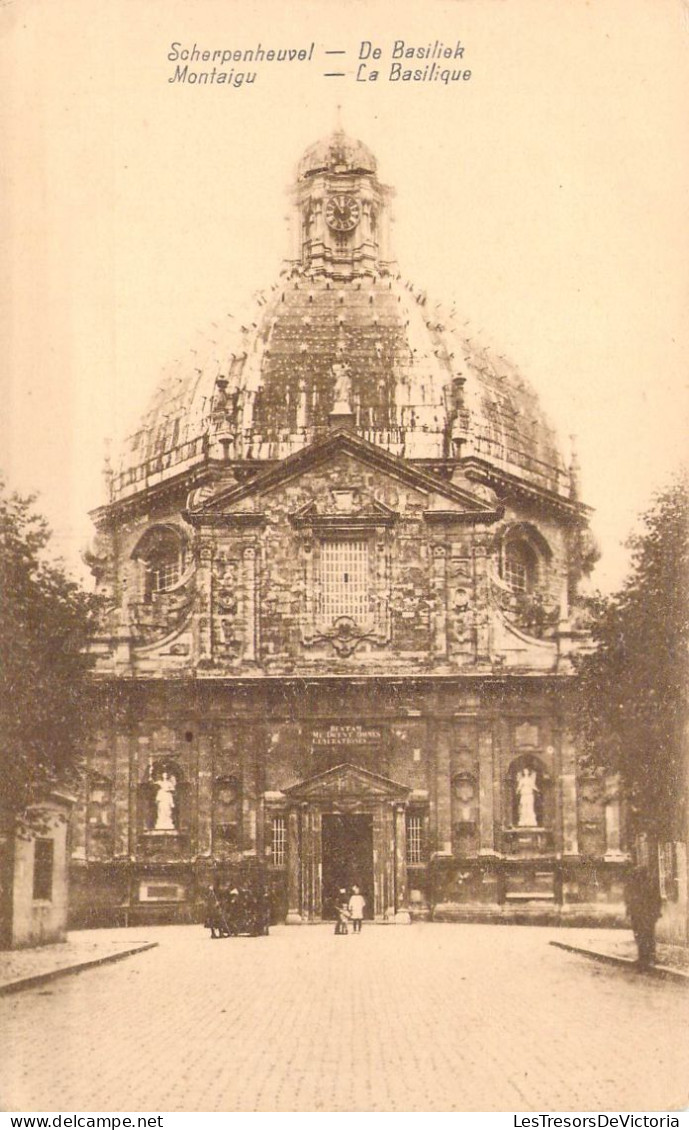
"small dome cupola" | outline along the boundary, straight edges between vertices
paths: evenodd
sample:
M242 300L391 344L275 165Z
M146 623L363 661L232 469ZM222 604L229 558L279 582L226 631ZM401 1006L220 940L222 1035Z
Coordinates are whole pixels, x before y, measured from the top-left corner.
M321 173L377 174L377 161L371 151L361 141L347 137L342 129L338 128L333 133L310 146L305 152L298 166L298 179L303 180Z
M350 138L339 127L333 133L309 147L298 164L296 180L292 190L293 201L291 266L294 270L343 282L388 273L392 267L389 232L390 224L390 207L393 191L378 180L376 158L362 141Z

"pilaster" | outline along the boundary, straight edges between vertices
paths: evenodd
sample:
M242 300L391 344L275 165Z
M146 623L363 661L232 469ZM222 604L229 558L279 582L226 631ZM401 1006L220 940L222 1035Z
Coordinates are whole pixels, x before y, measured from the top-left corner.
M287 886L288 908L286 920L287 924L301 924L303 920L301 911L300 862L299 810L291 809L287 815Z
M432 651L435 658L447 658L447 584L446 575L447 555L445 545L435 544L432 548L432 588L433 600L432 625Z
M398 804L394 806L395 876L395 910L394 919L397 924L407 924L411 922L408 906L406 855L406 811L404 805Z
M197 650L199 663L206 664L212 662L212 571L213 543L211 537L202 535L199 542L198 555L197 584Z
M197 775L197 796L195 842L192 849L201 856L210 856L212 849L213 800L213 754L214 736L205 732L198 732L196 746L198 770Z
M244 613L245 635L244 660L252 663L256 663L258 648L258 633L256 593L257 573L256 548L252 546L246 546L243 551L244 593Z
M479 725L478 730L479 778L479 855L494 855L496 851L495 844L494 797L494 755L492 725L484 723Z
M439 724L436 733L436 836L437 850L444 854L452 854L452 811L451 788L451 751L450 747L452 732L448 724Z
M556 748L560 746L560 791L562 809L561 814L562 853L566 856L575 856L579 855L578 838L576 763L577 756L576 749L567 730L563 727L559 735L555 735L556 739Z

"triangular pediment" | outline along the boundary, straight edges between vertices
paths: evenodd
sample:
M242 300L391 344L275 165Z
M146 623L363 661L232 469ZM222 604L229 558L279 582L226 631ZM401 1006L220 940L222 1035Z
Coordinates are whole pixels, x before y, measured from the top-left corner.
M187 518L195 524L206 517L211 523L215 515L231 513L252 498L256 501L263 495L331 462L343 454L361 464L417 490L432 501L431 512L466 514L478 521L492 521L501 513L480 497L380 448L348 430L340 430L332 433L323 440L302 449L243 483L223 488L209 496L202 490L193 492L188 501ZM395 513L383 504L370 501L370 517L391 518Z
M350 798L367 798L402 802L406 800L411 790L407 787L381 775L373 773L350 763L343 763L303 781L285 791L285 795L294 800L313 801L332 801Z

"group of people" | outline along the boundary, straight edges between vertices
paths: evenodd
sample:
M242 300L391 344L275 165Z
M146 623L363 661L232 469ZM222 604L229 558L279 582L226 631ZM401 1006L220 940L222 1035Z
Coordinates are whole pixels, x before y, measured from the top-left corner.
M269 933L270 911L267 891L259 884L257 888L210 887L208 891L204 926L210 929L212 938L234 936L240 933L265 934ZM646 868L635 866L628 877L625 894L628 914L638 947L638 963L640 968L648 968L655 960L655 925L662 909L657 884ZM336 935L348 935L350 925L354 934L361 933L366 901L356 883L349 894L346 888L341 888L334 901Z
M239 934L264 935L269 933L270 917L269 899L265 890L261 888L212 887L208 889L204 926L210 930L212 938L235 936Z
M349 897L345 888L340 888L335 904L336 917L335 930L335 935L348 935L350 922L354 934L360 933L362 925L366 903L365 899L357 885L353 885Z

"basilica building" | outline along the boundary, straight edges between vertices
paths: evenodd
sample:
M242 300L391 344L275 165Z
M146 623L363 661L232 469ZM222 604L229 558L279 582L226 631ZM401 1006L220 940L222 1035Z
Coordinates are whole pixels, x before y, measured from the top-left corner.
M291 191L291 245L281 275L242 325L209 334L207 347L166 373L141 423L110 470L108 501L93 514L98 533L89 560L106 605L93 679L95 726L84 793L70 834L74 923L197 921L208 885L259 880L269 889L273 921L306 923L332 918L339 890L360 886L369 918L389 923L435 920L603 921L619 912L624 851L616 780L582 775L566 719L574 653L587 642L577 617L578 584L593 556L575 466L566 462L532 389L511 364L465 339L461 323L401 277L389 234L393 190L381 182L371 150L338 130L303 154Z

